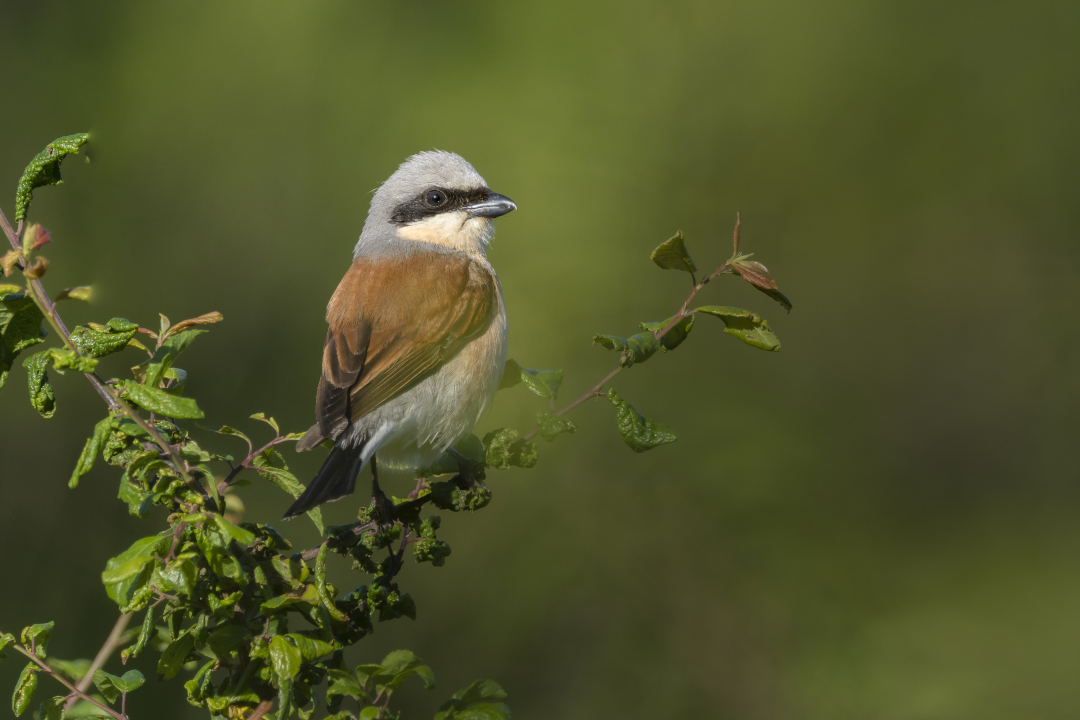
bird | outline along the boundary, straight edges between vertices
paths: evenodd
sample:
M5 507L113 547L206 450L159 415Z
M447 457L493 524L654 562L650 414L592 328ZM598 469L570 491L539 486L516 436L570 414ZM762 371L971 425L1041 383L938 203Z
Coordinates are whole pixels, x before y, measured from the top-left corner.
M494 233L493 220L518 208L511 199L494 191L468 161L455 153L436 150L413 154L376 190L349 268L328 303L326 318L328 324L316 397L316 423L298 440L297 451L310 450L330 440L334 445L318 473L284 514L287 519L353 493L359 473L371 462L374 496L380 496L377 467L412 471L427 467L460 440L470 434L494 399L506 363L508 327L501 283L486 254Z

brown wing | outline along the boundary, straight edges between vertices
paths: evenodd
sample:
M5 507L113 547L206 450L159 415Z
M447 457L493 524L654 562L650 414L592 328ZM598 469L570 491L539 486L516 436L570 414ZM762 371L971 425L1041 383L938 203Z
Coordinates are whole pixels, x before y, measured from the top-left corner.
M401 259L355 260L332 297L327 312L329 327L323 355L323 372L317 396L318 429L326 437L334 438L350 424L429 376L470 341L485 332L497 308L497 287L490 271L461 254L419 253Z

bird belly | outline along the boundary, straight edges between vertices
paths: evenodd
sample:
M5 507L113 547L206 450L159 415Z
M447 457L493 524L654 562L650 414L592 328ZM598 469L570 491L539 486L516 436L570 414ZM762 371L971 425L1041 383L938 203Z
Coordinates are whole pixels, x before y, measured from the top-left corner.
M435 373L404 393L353 423L346 434L345 443L353 444L377 435L383 427L387 429L375 451L379 466L402 471L414 471L430 465L449 447L469 434L493 401L505 365L507 349L507 321L500 290L498 311L491 324L481 336L469 343Z

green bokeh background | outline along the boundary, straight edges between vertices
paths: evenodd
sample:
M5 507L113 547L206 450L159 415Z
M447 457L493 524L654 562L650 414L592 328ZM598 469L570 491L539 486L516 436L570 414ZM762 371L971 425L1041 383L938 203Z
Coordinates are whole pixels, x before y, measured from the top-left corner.
M521 209L502 220L490 255L507 293L511 356L532 367L565 368L564 394L573 398L608 370L614 358L588 340L670 315L688 291L686 276L653 267L648 252L681 227L700 266L725 260L736 210L742 210L744 247L768 265L796 306L790 316L750 287L726 279L703 292L703 301L749 307L767 316L785 344L781 354L761 353L725 335L706 317L684 347L618 376L616 388L642 411L676 428L679 442L637 457L621 443L604 402L576 410L577 434L544 446L536 469L492 472L493 505L472 517L444 515L443 534L455 551L444 568L409 567L401 580L419 604L419 620L385 624L359 646L356 663L408 646L435 666L439 689L406 693L406 717L427 717L450 693L481 676L503 683L516 718L969 719L1075 717L1080 703L1080 597L1077 462L1078 342L1075 301L1080 268L1080 4L1073 2L457 2L0 3L0 173L8 215L24 164L53 137L90 130L92 164L68 160L63 187L37 190L31 217L53 230L47 288L94 283L94 303L62 307L70 324L122 315L146 324L218 310L227 318L183 360L209 418L259 432L247 414L264 410L293 430L311 424L326 301L345 269L373 189L409 154L435 147L459 152ZM54 378L60 409L47 423L28 407L21 367L0 394L0 629L56 619L54 654L92 657L116 616L97 579L108 557L159 525L129 517L115 497L116 470L100 464L75 492L65 482L102 403L78 375ZM133 718L199 718L176 682L139 691L129 704ZM520 387L503 393L482 428L526 425L543 403ZM244 490L249 519L274 520L288 499L260 482ZM299 476L310 476L321 458L287 453ZM316 540L302 520L285 528L301 546ZM353 518L352 500L328 508L331 522ZM0 664L0 687L11 687L21 663ZM358 584L341 563L335 584ZM152 675L152 652L136 664Z

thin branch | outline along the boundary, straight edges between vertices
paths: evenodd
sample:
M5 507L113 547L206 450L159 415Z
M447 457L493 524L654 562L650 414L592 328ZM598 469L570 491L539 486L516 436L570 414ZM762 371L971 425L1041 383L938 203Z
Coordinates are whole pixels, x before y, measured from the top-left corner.
M253 713L246 720L261 720L271 708L273 704L271 700L264 700L257 705Z
M84 692L89 689L96 671L104 666L111 655L121 643L121 639L131 617L131 613L125 613L120 615L105 642L99 650L86 673L76 686L78 690ZM77 698L71 697L65 705L65 712L71 709Z
M118 720L128 720L125 715L117 712L97 701L69 682L54 670L34 653L18 645L14 645L13 648L29 658L39 666L41 671L49 675L65 686L77 696L89 702Z
M176 450L159 434L157 430L142 417L95 373L84 373L95 389L112 409L118 408L148 434L161 449L168 455L174 466L186 482L191 482L187 467ZM27 282L31 297L67 347L78 355L83 356L70 340L70 333L57 312L55 304L49 297L40 280L34 279ZM19 253L22 249L18 238L22 231L22 225L20 221L18 231L13 231L6 217L0 209L0 222L11 245Z
M682 305L679 311L666 326L654 334L658 341L669 331L682 319L687 316L689 306L698 292L708 283L731 267L731 260L722 265L714 272L700 282L695 283L689 295ZM558 412L552 413L556 416L562 416L574 409L590 398L601 396L602 387L613 378L624 366L620 363L609 372L589 390ZM527 441L539 434L539 429L534 429L521 438Z

